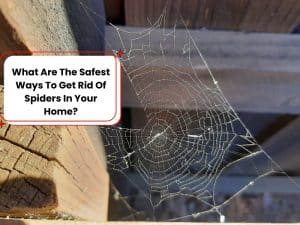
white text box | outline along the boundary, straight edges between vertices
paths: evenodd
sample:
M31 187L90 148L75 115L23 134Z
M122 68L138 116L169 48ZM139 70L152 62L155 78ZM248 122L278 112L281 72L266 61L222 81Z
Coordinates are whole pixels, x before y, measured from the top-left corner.
M11 124L16 124L27 125L31 124L82 125L111 125L116 124L119 120L121 115L120 102L120 61L114 56L9 56L4 63L4 118Z

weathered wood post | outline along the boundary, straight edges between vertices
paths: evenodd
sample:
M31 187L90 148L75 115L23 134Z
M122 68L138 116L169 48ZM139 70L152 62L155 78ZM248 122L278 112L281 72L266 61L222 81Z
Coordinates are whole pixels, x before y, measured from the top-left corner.
M49 218L82 219L94 221L105 221L107 216L108 200L108 190L109 184L108 177L105 166L105 161L103 153L104 150L96 127L70 126L13 126L5 124L0 130L0 216L27 217L38 217L43 216ZM2 90L0 94L2 109L3 97Z
M5 216L27 218L45 217L51 219L55 218L97 221L106 221L107 215L109 181L105 165L104 149L101 143L101 138L96 127L62 126L12 126L5 124L0 130L0 216ZM79 33L70 22L70 10L77 11L78 5L68 5L68 1L58 0L43 1L39 0L26 0L22 1L14 0L2 0L0 4L0 52L11 50L47 51L62 50L76 50L82 48L90 48L85 50L101 50L101 44L99 44L103 37L95 33L95 28L86 25L85 32ZM90 4L94 4L94 9L103 7L102 1L88 0ZM80 46L86 37L91 43L96 42L94 49L92 45L86 46ZM3 112L3 87L1 87L0 100L1 115ZM6 221L4 223L21 224L26 222ZM77 28L84 25L77 24ZM87 32L88 28L92 32ZM0 221L1 225L4 221Z

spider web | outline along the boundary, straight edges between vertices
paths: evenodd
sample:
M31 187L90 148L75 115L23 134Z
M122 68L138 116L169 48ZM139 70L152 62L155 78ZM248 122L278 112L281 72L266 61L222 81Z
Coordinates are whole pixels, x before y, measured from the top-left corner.
M107 127L101 127L99 130L103 137L107 155L107 165L115 183L119 183L120 176L125 177L128 183L121 182L116 193L117 197L125 200L131 214L138 214L143 211L146 218L157 219L161 209L161 205L176 198L188 198L201 203L201 207L185 215L173 215L165 219L175 220L191 217L196 217L209 212L216 212L221 215L221 208L233 198L261 178L275 172L283 173L279 166L262 150L226 99L213 75L206 61L188 29L184 29L184 35L178 36L176 32L176 24L172 30L166 28L166 8L159 19L149 28L139 32L128 31L111 24L118 39L119 46L114 49L123 49L124 55L120 58L124 75L129 79L133 89L145 113L145 124L138 129L127 128L123 126ZM228 199L219 200L216 196L221 184L222 177L231 174L248 174L252 177L234 189L234 194ZM137 192L132 194L128 191L122 191L122 187L129 184L136 188ZM256 165L256 158L265 160L265 166ZM204 72L209 75L209 79L204 79L198 71ZM138 195L140 204L131 201ZM112 49L108 39L107 48ZM90 13L95 13L82 5ZM178 22L184 24L183 20L179 18ZM191 107L195 110L185 110Z

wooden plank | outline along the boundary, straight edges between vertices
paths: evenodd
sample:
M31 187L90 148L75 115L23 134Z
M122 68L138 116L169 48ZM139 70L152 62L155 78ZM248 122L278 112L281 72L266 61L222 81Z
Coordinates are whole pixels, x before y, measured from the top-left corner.
M300 113L300 91L299 87L300 83L298 74L294 73L277 73L237 70L226 70L220 71L214 71L215 77L219 85L225 96L236 111L242 112L265 113L294 114L296 115ZM122 97L123 98L122 102L123 106L134 108L143 108L138 99L134 91L131 83L127 80L123 78L123 90L125 90ZM171 109L182 109L179 107L177 108L172 104L162 97L160 103L157 107L163 107ZM205 109L205 106L198 104L196 108L193 104L190 105L186 104L184 110ZM198 73L201 78L200 79L205 82L211 80L208 74L200 71ZM152 104L151 107L156 108Z
M268 157L272 159L280 168L274 164L274 168L277 172L284 171L290 174L295 175L300 175L299 156L299 151L300 145L299 136L300 122L300 118L297 118L281 129L276 133L264 141L261 145L262 149L268 154ZM255 165L256 171L270 171L270 167L269 160L264 153L262 154L258 154L252 158L252 162L256 164L251 165L246 160L239 163L238 166L233 165L227 172L229 174L235 174L248 175L254 172L251 168ZM294 184L294 187L299 189L299 185L300 181L296 178L296 184Z
M64 1L60 0L56 1L39 1L41 0L33 1L4 0L0 2L0 8L1 14L5 17L9 24L15 32L15 34L18 38L26 47L32 51L37 50L47 50L52 51L61 49L66 50L72 50L77 49L77 45L72 33L72 29L69 24L68 17L65 10ZM10 49L14 51L18 49Z
M103 0L71 1L62 1L64 0L51 1L35 0L37 1L25 0L21 1L15 0L2 0L0 3L0 30L1 34L0 43L0 52L21 50L40 51L95 50L103 50L104 46L104 29L105 21ZM2 69L0 68L0 85L3 81ZM97 12L97 14L89 12L91 8ZM0 67L3 66L0 62Z
M285 194L293 194L300 195L300 187L295 184L300 184L300 177L298 176L293 177L283 176L269 176L261 177L259 180L257 176L253 176L245 175L241 174L240 176L232 175L222 175L217 178L213 188L211 187L207 187L213 189L215 194L235 194L240 191L252 181L253 181L253 184L249 186L241 192L244 194L262 194L266 193ZM134 180L138 182L140 179L136 173L132 172L127 174L127 176L130 180ZM143 184L139 183L142 190L147 190L148 186L143 186ZM205 178L200 176L199 176L199 184ZM198 184L195 180L195 186ZM141 192L138 194L143 195L143 193Z
M28 50L26 46L21 42L15 34L15 32L12 28L8 23L4 16L0 13L0 31L1 35L0 40L0 57L3 51L4 52L10 50L24 50L24 51ZM3 69L3 64L0 59L0 82L2 85L3 81L2 73Z
M283 34L249 33L238 32L220 31L188 30L191 36L212 69L219 70L234 70L238 69L243 70L299 73L300 71L300 66L299 62L300 58L300 47L298 43L300 42L300 36L293 34ZM172 41L168 42L163 42L166 60L175 60L181 57L182 50L187 41L186 37L187 33L186 29L175 29L176 42L175 49ZM138 35L130 34L134 32L138 33L144 31L146 28L124 27L118 27L129 32L129 34L121 33L123 43L129 52L131 44L131 39L136 38L134 41L134 47L140 47L148 43L146 38L137 39ZM106 39L108 43L106 48L111 49L118 49L122 47L119 37L114 28L106 26ZM166 34L171 33L174 29L154 29L151 33L151 50L160 52L160 45L162 41L162 31ZM195 51L191 51L191 61L193 62L199 59L199 67L201 67L198 53ZM137 65L143 63L143 58L135 60ZM157 61L162 62L162 56L158 56Z
M0 216L35 217L44 216L48 218L77 218L89 220L105 221L107 217L108 193L108 176L106 172L103 146L99 140L99 135L95 127L31 126L12 126L6 125L0 129L0 175ZM26 0L22 1L12 0L2 0L0 4L0 21L1 25L0 51L11 50L47 51L84 49L85 50L103 50L103 35L100 30L104 28L104 20L96 19L94 15L88 16L85 9L80 6L81 1L66 1L60 0L56 1ZM89 0L84 2L84 6L98 10L99 14L103 13L103 2L98 0ZM91 26L86 25L91 22Z
M25 0L21 1L15 0L2 0L0 3L0 15L5 19L7 26L2 28L1 37L2 40L10 39L4 43L6 48L0 48L0 50L20 50L20 48L10 44L13 41L18 41L31 51L78 50L103 50L104 27L105 23L103 0L88 0L83 2L79 1L65 1L61 0L51 1L35 0L37 1ZM97 14L87 11L93 9ZM13 30L13 36L7 31Z
M300 177L293 177L281 176L283 177L275 176L265 177L260 179L243 191L243 194L261 194L265 193L286 194L300 194L300 188L295 183L300 184ZM226 176L224 177L220 177L218 181L217 190L216 188L216 193L222 193L233 194L242 187L250 181L254 181L256 177L242 176Z
M203 223L199 222L195 223L191 222L141 222L143 221L135 222L124 222L126 221L118 222L83 222L75 221L47 220L28 220L0 219L1 225L196 225L194 224L201 225L218 225L221 223ZM300 223L234 223L226 222L227 225L258 225L265 225L270 224L274 225L287 224L299 225Z
M247 9L244 16L241 21L239 29L245 31L270 32L280 32L282 33L291 32L299 25L300 21L300 6L299 1L295 0L289 0L285 1L277 0L270 1L266 0L254 0L248 1Z
M38 50L51 51L63 49L64 50L77 50L77 45L71 30L63 1L60 0L56 1L30 1L26 0L22 1L8 0L0 1L0 20L1 26L0 30L1 34L0 41L0 50L1 54L7 51L13 51L26 50L30 51ZM3 62L0 60L0 84L3 84ZM46 12L48 12L48 16L44 16ZM55 17L55 23L52 21Z
M298 74L300 71L300 48L298 44L300 41L300 37L296 35L260 34L233 32L207 31L200 31L192 30L191 34L214 73L215 78L229 101L237 111L261 112L270 113L281 113L300 114L300 78ZM156 63L158 68L163 67L164 60L172 62L179 61L181 56L177 53L184 47L186 31L179 29L176 32L176 41L177 45L174 50L171 42L169 46L164 46L167 53L163 56L151 56ZM128 80L124 79L123 90L127 90L123 94L123 105L129 107L141 107ZM122 48L118 35L112 27L106 27L106 36L109 43L106 48L113 49L117 49ZM204 69L199 56L196 52L192 52L191 57L191 61L195 62L199 61L199 67L195 68L204 83L212 81L208 74ZM160 41L160 30L153 30L151 37L151 45L153 50L159 52ZM133 66L137 68L145 64L144 57L136 57ZM130 35L124 35L122 40L125 46L130 46ZM138 32L144 29L138 28L122 27L130 32ZM141 46L144 44L143 40L135 40L135 46ZM166 102L165 107L173 107ZM194 109L192 105L185 109ZM171 30L166 30L166 33L171 32Z
M91 127L87 129L82 126L12 126L7 124L0 129L0 216L28 217L67 218L77 218L96 221L105 221L107 217L109 183L103 156L104 149L100 142L93 141L98 133L96 128ZM3 103L3 92L1 87L1 110Z
M167 26L172 28L176 22L178 27L183 27L183 25L179 20L181 15L185 23L190 28L197 28L204 27L210 29L219 29L240 30L252 32L290 32L300 23L300 5L298 0L287 0L283 2L280 0L217 0L174 0L168 4L166 15ZM125 11L126 25L131 26L148 26L156 21L167 4L167 0L158 1L152 0L125 0Z
M275 134L265 141L262 145L262 147L280 166L282 168L286 171L291 172L294 174L300 174L300 167L299 163L300 159L299 155L300 143L299 137L300 123L300 118L297 118ZM264 164L263 159L257 158L256 164L259 168L263 168Z

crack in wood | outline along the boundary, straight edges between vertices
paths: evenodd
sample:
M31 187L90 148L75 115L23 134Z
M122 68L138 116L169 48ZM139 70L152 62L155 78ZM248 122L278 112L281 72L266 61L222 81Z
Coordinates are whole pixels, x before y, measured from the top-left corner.
M54 158L50 158L38 152L24 146L18 143L8 139L1 137L0 136L0 140L3 140L9 142L9 143L18 147L25 150L26 151L38 156L50 162L52 162L51 161L55 163L65 171L75 182L75 186L82 192L84 192L84 190L78 185L78 181L67 169L63 164L56 159Z

